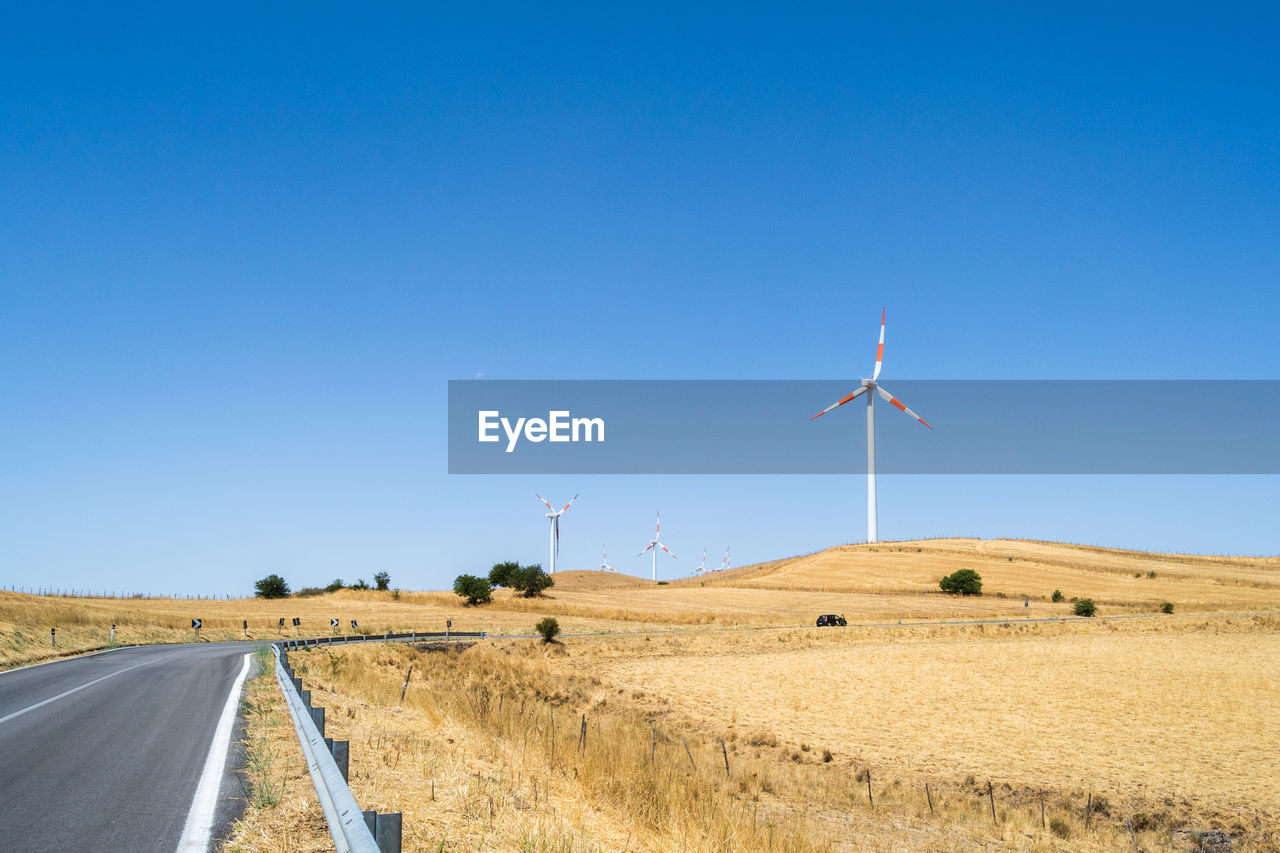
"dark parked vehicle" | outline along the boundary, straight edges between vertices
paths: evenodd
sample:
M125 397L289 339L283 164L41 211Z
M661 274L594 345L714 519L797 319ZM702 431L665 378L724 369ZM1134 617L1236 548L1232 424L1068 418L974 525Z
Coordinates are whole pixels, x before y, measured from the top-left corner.
M817 626L847 626L847 621L843 615L826 614L818 617L817 622Z

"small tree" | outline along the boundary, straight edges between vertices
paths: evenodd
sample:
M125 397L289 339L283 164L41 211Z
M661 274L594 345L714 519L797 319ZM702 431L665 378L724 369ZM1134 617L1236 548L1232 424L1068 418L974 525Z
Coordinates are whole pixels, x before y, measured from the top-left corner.
M560 634L561 630L557 620L553 617L545 617L535 625L536 632L542 636L544 643L550 643L555 641L555 637Z
M511 587L519 591L524 597L531 598L539 596L546 589L554 585L554 578L544 572L539 563L523 567L512 573L509 579Z
M1172 602L1167 601L1162 604L1161 608L1161 612L1165 614L1172 614L1174 611L1174 606Z
M511 579L513 574L520 571L520 566L518 562L510 561L494 564L489 573L488 578L492 586L499 587L508 587L512 586Z
M487 579L468 574L462 574L455 579L453 590L456 594L465 598L465 605L476 606L490 603L492 599L492 587Z
M939 583L941 590L947 593L966 596L973 595L981 595L982 585L980 574L971 569L962 569L942 578Z
M1074 600L1073 611L1074 615L1084 617L1093 617L1096 613L1096 606L1092 599L1088 598L1078 598Z
M1058 603L1062 602L1064 600L1064 596L1060 589L1055 589L1052 594L1051 599L1053 602Z
M390 575L388 571L381 571L374 574L373 577L376 589L380 591L385 591L389 589Z
M369 584L364 579L356 579L358 580L351 584L349 588L353 590L369 590L370 588Z
M326 592L335 592L344 588L345 588L342 579L337 578L332 581L324 588Z
M277 574L271 574L255 582L255 596L270 599L283 598L290 596L290 587L283 577Z

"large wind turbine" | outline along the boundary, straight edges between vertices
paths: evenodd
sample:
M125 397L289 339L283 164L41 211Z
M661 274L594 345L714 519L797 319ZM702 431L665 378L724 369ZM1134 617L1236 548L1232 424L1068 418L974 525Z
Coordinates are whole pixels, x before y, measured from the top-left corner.
M539 494L537 498L542 501L549 511L545 515L550 521L550 564L549 573L554 574L556 558L558 552L559 530L559 517L566 512L579 495L577 494L561 509L557 511L548 501Z
M878 348L872 379L862 379L860 387L810 418L812 420L866 393L867 428L868 490L867 542L873 543L877 541L877 512L874 425L873 402L876 395L867 392L874 389L885 401L914 418L922 424L931 429L930 425L878 383L883 361L884 343L885 312L882 308L882 321Z
M617 572L615 569L607 563L607 550L602 544L602 562L600 565L601 571Z
M655 532L655 537L649 541L648 547L638 554L637 557L642 556L643 554L652 550L653 554L653 559L652 578L656 583L656 572L657 548L660 548L667 553L674 559L678 559L660 540L660 513L658 513Z

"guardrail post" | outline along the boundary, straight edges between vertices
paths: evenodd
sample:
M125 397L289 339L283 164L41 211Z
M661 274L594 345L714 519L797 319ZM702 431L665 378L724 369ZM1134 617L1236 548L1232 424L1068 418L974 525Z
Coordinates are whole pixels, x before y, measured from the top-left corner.
M310 710L313 721L322 737L325 729L325 709L322 707L312 707Z
M402 825L402 812L378 814L375 817L374 837L381 853L401 853Z
M300 690L299 692L303 705L309 708L311 707L311 690Z
M375 834L376 830L376 811L372 810L362 810L362 815L371 835Z
M300 677L295 676L291 674L291 678L294 684L295 689L301 692L302 688L302 683Z
M344 781L349 781L348 775L349 759L349 741L338 741L334 740L332 744L332 753L334 760L340 771Z

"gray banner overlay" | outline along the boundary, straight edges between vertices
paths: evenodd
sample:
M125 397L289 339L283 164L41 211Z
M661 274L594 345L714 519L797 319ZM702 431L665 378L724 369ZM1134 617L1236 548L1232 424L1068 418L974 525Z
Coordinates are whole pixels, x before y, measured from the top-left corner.
M537 381L468 380L448 382L448 461L450 474L864 474L867 466L867 398L873 391L810 421L811 416L860 387L860 380L749 380ZM888 389L934 428L929 429L876 395L874 409L877 472L891 474L1280 474L1280 381L1159 380L947 381L893 380ZM480 441L482 416L488 425Z

